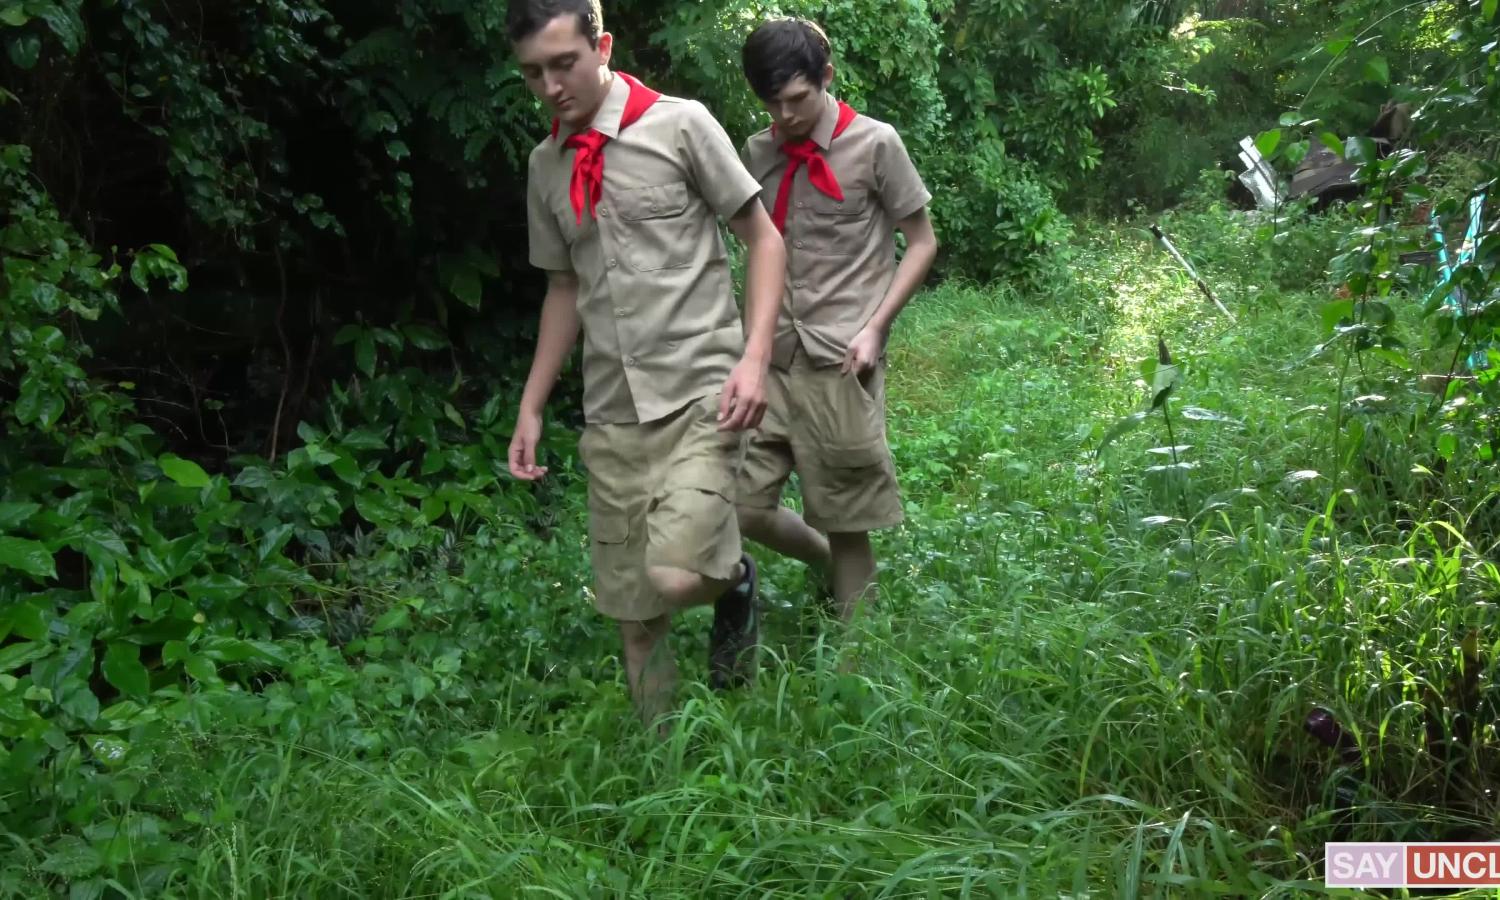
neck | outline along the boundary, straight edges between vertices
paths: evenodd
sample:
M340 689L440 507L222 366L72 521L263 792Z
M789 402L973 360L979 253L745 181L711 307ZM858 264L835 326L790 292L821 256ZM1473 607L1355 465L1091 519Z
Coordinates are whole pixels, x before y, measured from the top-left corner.
M585 130L591 126L611 90L616 76L611 70L606 68L602 70L601 88L596 101L588 111L586 117L580 120L580 123L576 126L579 131Z

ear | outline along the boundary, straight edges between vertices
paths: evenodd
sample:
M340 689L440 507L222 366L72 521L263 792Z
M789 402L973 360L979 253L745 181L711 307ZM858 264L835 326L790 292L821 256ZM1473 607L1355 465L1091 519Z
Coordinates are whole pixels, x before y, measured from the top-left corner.
M613 40L611 33L606 31L600 35L598 43L598 51L600 55L601 66L608 67L611 61Z
M835 69L831 62L825 65L822 81L822 86L825 91L829 90L834 81Z

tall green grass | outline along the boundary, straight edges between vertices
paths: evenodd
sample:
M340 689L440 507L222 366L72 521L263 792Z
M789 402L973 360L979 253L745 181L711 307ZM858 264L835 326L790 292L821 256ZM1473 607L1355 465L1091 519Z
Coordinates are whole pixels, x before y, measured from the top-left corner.
M610 628L587 607L580 521L571 521L517 570L489 563L494 547L470 546L467 573L428 584L437 613L383 636L391 684L407 661L422 670L461 633L451 684L426 696L381 697L371 673L310 663L301 681L326 680L327 703L277 713L305 717L295 734L257 727L268 701L242 717L213 709L195 731L162 728L146 734L148 802L104 803L119 836L118 889L147 897L1069 897L1302 896L1321 893L1323 841L1489 836L1496 809L1481 751L1436 752L1427 743L1432 697L1449 698L1472 630L1484 655L1492 642L1497 571L1459 529L1435 519L1400 526L1358 493L1329 510L1331 439L1327 415L1306 408L1334 403L1328 360L1304 361L1318 334L1314 298L1256 285L1244 261L1226 261L1238 322L1223 319L1134 231L1095 232L1075 254L1075 278L1048 297L953 285L921 295L901 322L890 355L890 429L907 502L907 524L879 538L884 604L846 637L815 615L799 566L767 558L764 670L750 689L720 697L702 688L708 614L684 616L675 633L685 679L672 738L656 743L633 722ZM1155 356L1158 335L1187 371L1169 408L1181 466L1172 466L1161 414L1097 454L1115 420L1144 406L1139 359ZM1359 742L1357 759L1322 747L1301 726L1313 706L1328 707ZM43 852L20 846L20 870L44 864Z

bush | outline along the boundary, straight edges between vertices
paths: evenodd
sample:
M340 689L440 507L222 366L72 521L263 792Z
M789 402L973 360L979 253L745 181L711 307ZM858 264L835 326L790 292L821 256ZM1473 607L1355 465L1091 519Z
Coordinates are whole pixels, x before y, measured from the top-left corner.
M1004 278L1026 283L1056 273L1064 246L1071 234L1071 225L1057 207L1049 189L1031 164L1008 157L996 142L969 143L961 140L950 142L945 149L924 156L917 162L934 197L932 216L943 247L938 269L945 274L961 274L977 279Z

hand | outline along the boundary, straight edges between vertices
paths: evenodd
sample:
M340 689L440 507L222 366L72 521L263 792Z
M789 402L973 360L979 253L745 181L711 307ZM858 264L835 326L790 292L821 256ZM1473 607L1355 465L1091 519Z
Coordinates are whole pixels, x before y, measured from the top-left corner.
M866 327L859 332L849 345L841 369L842 374L851 374L862 375L872 370L877 364L884 349L886 336L877 329Z
M718 419L720 431L742 431L756 428L761 422L767 406L766 386L766 365L743 359L734 368L720 393L720 407Z
M536 466L536 450L541 438L542 428L542 419L540 414L523 412L518 417L516 428L509 449L509 468L511 475L520 480L535 482L547 474L547 468Z

